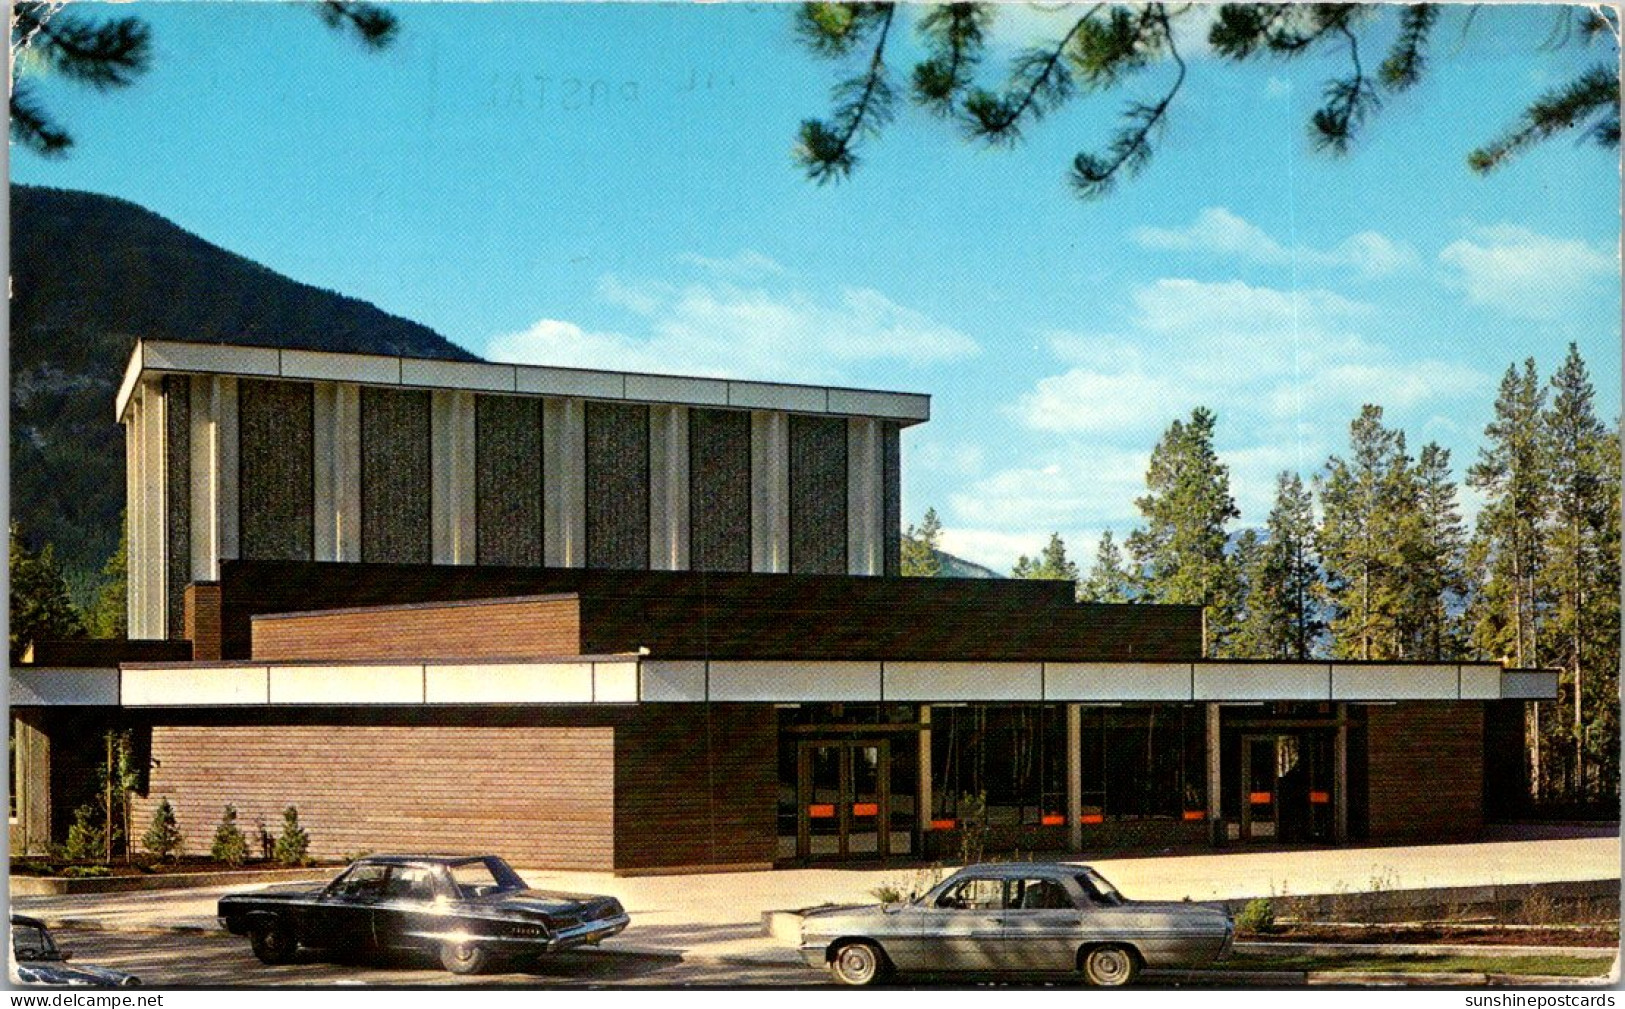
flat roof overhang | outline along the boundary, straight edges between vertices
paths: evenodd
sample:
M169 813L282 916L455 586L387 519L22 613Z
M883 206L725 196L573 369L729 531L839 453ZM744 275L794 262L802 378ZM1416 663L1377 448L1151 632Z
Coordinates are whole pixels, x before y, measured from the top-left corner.
M380 705L623 705L639 703L1021 703L1338 702L1552 700L1558 691L1556 671L1507 669L1495 664L1306 663L1214 661L1176 663L667 660L623 655L504 659L325 663L131 663L115 669L12 668L10 684L12 706L237 707Z
M910 426L930 419L930 396L925 394L852 388L482 362L413 358L241 345L145 340L136 343L116 399L115 419L122 423L134 392L144 374L189 374L353 383L366 385L592 399L666 405L761 410L891 420Z

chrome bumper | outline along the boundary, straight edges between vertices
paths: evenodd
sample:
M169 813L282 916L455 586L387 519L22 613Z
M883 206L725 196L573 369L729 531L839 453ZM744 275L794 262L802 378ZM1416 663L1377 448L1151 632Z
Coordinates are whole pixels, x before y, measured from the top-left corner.
M624 913L616 916L584 923L573 928L562 930L553 936L546 945L546 952L554 952L586 945L595 945L625 930L629 923L629 916Z

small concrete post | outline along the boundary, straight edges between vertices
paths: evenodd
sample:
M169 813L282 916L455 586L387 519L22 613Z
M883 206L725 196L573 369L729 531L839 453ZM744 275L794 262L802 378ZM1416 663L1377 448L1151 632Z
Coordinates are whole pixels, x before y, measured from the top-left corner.
M1082 829L1082 770L1081 747L1081 704L1071 703L1066 706L1067 770L1067 790L1066 813L1068 825L1068 849L1075 852L1083 849Z

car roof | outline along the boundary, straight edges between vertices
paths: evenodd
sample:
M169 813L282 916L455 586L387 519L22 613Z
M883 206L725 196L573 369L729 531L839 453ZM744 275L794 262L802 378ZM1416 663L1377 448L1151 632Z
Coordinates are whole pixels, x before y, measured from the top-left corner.
M10 923L13 925L46 929L45 923L38 919L19 914L13 913L10 916Z
M1020 863L986 863L967 866L959 871L956 875L969 874L973 873L977 875L1007 877L1033 875L1069 875L1090 871L1090 866L1080 863L1024 862Z
M356 863L413 864L457 865L499 858L499 856L487 854L461 855L437 854L373 854L356 859Z

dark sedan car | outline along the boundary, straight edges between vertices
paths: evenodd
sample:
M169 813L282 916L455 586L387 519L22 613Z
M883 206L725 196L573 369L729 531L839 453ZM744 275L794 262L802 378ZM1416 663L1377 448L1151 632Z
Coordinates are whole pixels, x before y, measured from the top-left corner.
M13 913L10 917L11 945L15 980L22 984L62 986L137 986L142 984L137 976L125 972L84 964L69 966L71 953L58 947L44 923L33 918Z
M325 887L281 886L221 897L217 908L220 921L230 933L249 936L254 954L267 965L289 962L300 946L342 950L423 950L438 953L444 968L458 974L479 973L497 960L531 959L567 948L597 943L624 930L630 919L613 897L532 890L501 858L491 855L467 856L381 855L359 859Z
M1128 900L1090 866L1060 863L1017 863L967 866L910 903L816 911L803 918L801 952L809 966L828 968L840 984L872 985L892 971L959 971L1080 972L1088 984L1105 987L1127 985L1141 969L1205 965L1228 954L1233 938L1234 924L1224 910L1197 904Z

